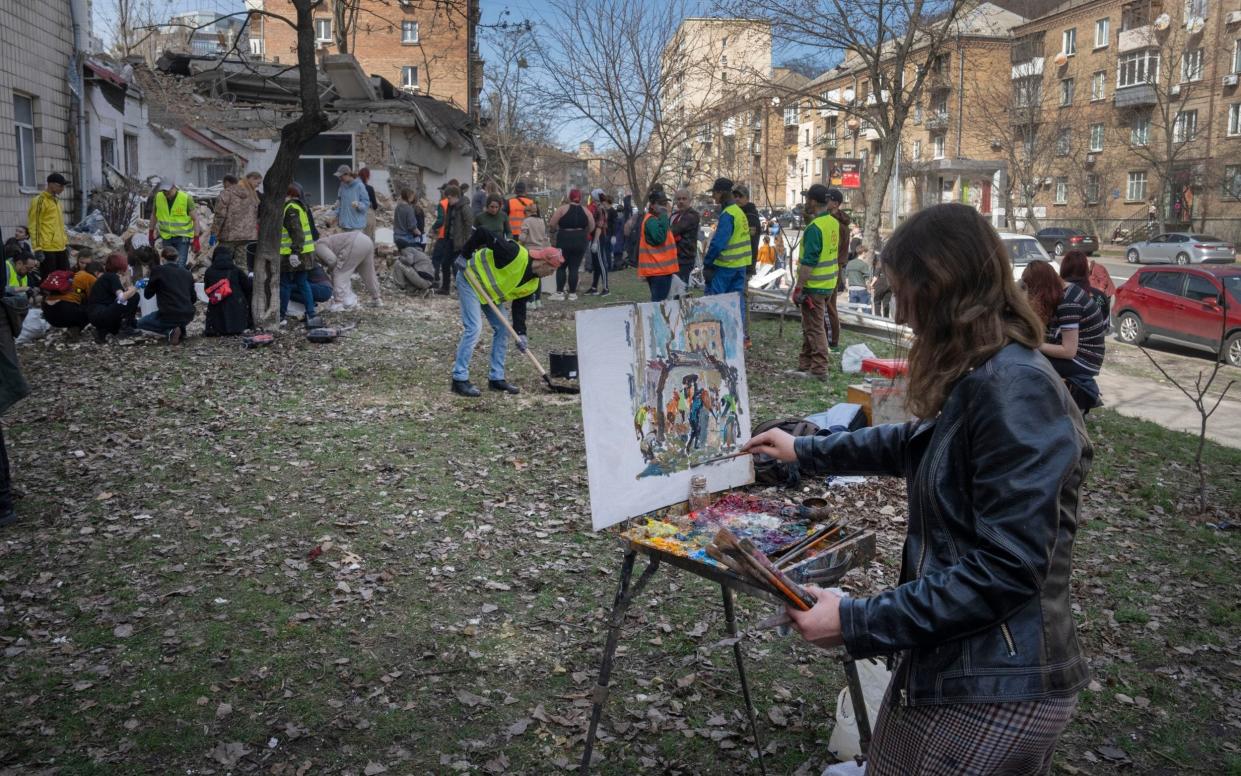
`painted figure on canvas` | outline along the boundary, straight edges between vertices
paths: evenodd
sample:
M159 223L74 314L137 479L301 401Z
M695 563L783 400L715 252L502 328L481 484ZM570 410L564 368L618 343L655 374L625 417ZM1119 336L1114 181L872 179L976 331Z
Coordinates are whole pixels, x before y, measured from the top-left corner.
M731 333L741 329L731 324L737 313L724 303L712 304L710 300L702 300L690 306L673 302L642 307L634 325L634 361L630 387L635 426L646 465L637 478L664 476L688 468L692 463L737 451L741 418L737 369L729 363L735 361L740 343Z

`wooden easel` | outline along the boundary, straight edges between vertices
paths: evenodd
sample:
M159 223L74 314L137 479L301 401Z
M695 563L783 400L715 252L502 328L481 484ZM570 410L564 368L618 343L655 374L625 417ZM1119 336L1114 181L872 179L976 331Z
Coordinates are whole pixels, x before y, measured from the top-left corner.
M614 659L627 610L664 562L720 585L722 595L726 633L733 641L732 648L746 713L754 741L760 772L766 775L762 744L758 733L756 713L751 697L735 615L734 593L742 592L776 603L780 603L766 591L755 587L742 578L720 568L629 541L625 541L626 550L622 562L619 584L609 618L607 637L599 668L598 679L592 693L592 712L579 772L583 776L589 773L599 723L610 692L610 681ZM864 760L871 734L868 715L855 662L847 659L843 663L859 733L859 749ZM648 562L636 581L630 585L638 553L648 556Z

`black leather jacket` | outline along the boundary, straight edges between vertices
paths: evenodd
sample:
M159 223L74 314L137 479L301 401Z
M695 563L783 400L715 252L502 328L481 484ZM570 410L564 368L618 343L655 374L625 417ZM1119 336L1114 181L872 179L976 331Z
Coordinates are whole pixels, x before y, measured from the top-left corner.
M1079 508L1079 492L1093 455L1080 415L1053 369L1042 355L1021 345L1010 345L957 382L934 421L881 426L824 437L799 437L795 443L801 469L809 472L905 476L909 501L909 516L899 587L871 597L843 599L840 611L845 647L854 658L902 653L893 681L902 704L987 703L1072 696L1090 677L1077 640L1070 605L1070 566Z

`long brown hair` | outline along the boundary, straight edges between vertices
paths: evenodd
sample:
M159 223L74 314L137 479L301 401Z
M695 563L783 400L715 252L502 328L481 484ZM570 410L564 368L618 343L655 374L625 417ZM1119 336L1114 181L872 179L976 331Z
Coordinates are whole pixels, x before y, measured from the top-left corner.
M1048 261L1031 261L1023 272L1022 277L1031 306L1045 325L1049 323L1057 307L1064 297L1064 285L1056 271Z
M1012 266L1005 247L990 224L973 207L957 204L943 204L926 208L910 216L894 233L883 249L882 260L896 291L896 321L911 324L916 334L909 355L909 381L906 406L920 418L937 416L955 382L1010 343L1019 343L1034 349L1044 340L1044 329L1012 277Z

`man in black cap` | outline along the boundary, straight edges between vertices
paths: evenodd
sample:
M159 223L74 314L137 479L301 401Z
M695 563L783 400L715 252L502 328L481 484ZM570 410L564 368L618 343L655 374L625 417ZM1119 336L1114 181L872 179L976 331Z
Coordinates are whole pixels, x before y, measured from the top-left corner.
M842 210L843 194L838 188L827 189L827 211L838 224L838 240L837 259L838 263L847 257L850 237L850 217ZM825 312L825 320L830 351L834 353L840 351L839 339L841 331L841 327L837 307L837 293L834 291L827 299L827 306Z
M792 293L792 301L800 307L803 332L803 343L796 374L824 379L828 372L828 343L824 323L827 300L835 296L839 272L839 225L828 212L830 192L823 184L815 184L805 191L805 217L810 219L802 236L800 261L798 266L797 281Z
M707 295L739 292L745 345L749 345L747 304L746 299L746 279L747 269L753 262L749 223L743 211L733 200L734 183L729 178L719 178L714 183L712 189L713 198L721 208L715 231L704 258L704 274L707 280Z
M66 271L70 270L67 240L67 233L58 197L65 189L68 183L65 177L58 173L48 174L46 188L33 199L29 207L27 227L31 245L36 257L40 259L40 277L47 277L54 271Z
M750 199L748 187L743 184L735 184L733 192L736 203L745 215L749 229L751 244L751 263L747 268L747 275L753 276L756 272L755 260L758 254L758 245L762 231L761 220L757 208Z

